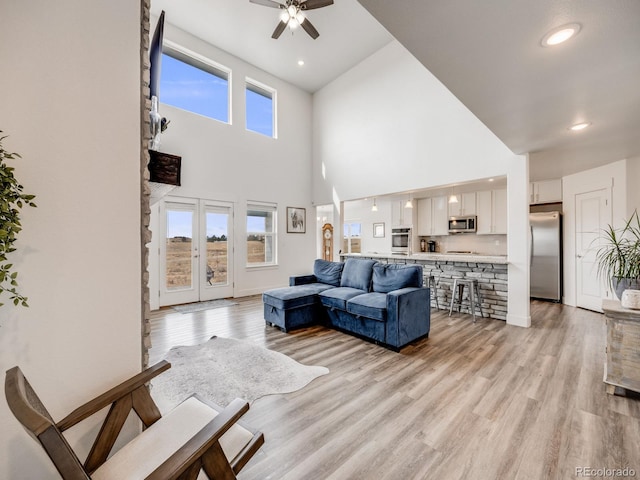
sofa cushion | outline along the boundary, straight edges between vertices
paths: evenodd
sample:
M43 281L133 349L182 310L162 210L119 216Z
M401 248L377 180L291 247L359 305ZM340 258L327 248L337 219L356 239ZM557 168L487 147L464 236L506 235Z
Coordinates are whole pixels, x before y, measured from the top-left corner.
M347 308L347 312L356 316L365 317L380 321L386 321L387 315L387 295L384 293L373 292L360 295L348 300L346 304Z
M322 283L313 283L309 284L301 285L290 287L286 287L268 290L263 293L263 302L280 309L289 309L311 304L317 302L317 294L325 290L334 288L329 285Z
M376 260L366 259L347 258L345 262L340 283L340 287L349 287L369 292L373 273L372 266L378 263Z
M356 296L361 295L368 292L363 290L349 287L334 287L319 293L319 297L322 304L327 307L340 309L341 310L346 310L346 302L350 299Z
M321 259L316 259L314 263L314 274L318 282L327 284L338 287L340 285L344 264L343 262L334 262Z
M422 287L423 281L423 269L421 265L413 264L414 265L396 264L378 264L373 266L372 287L372 292L386 293L403 288L412 287Z

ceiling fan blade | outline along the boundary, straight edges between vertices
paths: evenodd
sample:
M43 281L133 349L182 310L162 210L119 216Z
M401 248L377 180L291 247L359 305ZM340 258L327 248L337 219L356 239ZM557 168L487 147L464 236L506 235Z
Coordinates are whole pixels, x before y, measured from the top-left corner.
M264 6L274 8L283 8L285 7L281 4L272 0L248 0L252 3L253 3Z
M319 32L316 29L306 17L300 25L313 39L315 39L319 36Z
M285 21L280 21L274 31L272 35L273 40L274 39L278 39L279 37L285 29L288 23L288 19L285 23Z
M300 3L300 8L303 10L308 10L320 8L328 6L333 4L335 2L332 0L307 0L305 1Z

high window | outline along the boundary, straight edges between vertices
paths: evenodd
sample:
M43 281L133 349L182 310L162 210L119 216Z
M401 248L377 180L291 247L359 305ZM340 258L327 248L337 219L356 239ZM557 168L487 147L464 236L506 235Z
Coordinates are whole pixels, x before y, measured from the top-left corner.
M254 266L274 265L277 263L276 252L277 228L277 209L276 205L271 204L251 203L247 205L247 266Z
M246 129L255 132L274 138L276 138L276 108L275 110L276 91L268 86L247 78L245 91L246 109Z
M162 65L160 82L159 99L163 103L227 123L231 123L230 112L230 89L231 71L224 67L200 55L173 44L169 45L165 44L163 48Z
M361 253L361 223L347 223L343 225L343 251L346 253Z

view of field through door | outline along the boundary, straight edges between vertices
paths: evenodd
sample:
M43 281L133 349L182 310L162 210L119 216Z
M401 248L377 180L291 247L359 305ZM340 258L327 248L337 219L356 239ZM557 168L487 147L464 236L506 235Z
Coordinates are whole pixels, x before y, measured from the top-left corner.
M232 241L233 209L231 204L209 200L167 197L162 204L160 211L161 230L166 237L160 241L160 306L173 305L229 297L233 296L233 256Z

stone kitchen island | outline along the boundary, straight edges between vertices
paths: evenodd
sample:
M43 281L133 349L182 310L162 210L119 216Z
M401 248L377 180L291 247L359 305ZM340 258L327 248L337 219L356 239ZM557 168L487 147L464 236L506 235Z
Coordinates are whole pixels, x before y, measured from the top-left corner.
M419 253L407 255L376 253L364 253L362 254L340 254L341 261L349 257L356 258L375 259L383 263L418 264L423 265L426 287L428 277L432 275L435 279L437 289L438 303L440 310L448 310L451 300L453 283L455 278L477 279L482 300L482 309L485 317L502 320L506 320L507 312L508 270L508 257L500 255L496 256L489 255L450 253ZM462 307L462 312L468 312L468 290L465 289ZM432 300L432 308L436 308L436 302Z

